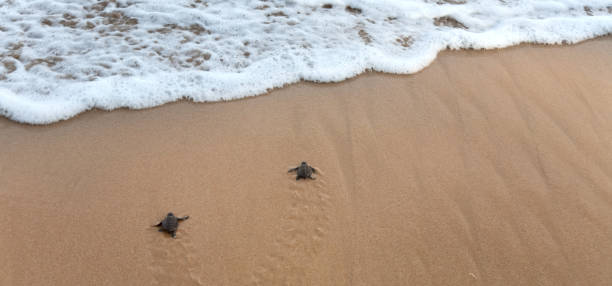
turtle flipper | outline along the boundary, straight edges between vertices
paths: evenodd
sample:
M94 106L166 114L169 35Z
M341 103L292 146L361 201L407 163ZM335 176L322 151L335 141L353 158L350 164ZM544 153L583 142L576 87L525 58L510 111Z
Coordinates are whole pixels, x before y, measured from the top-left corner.
M314 167L310 167L312 171L312 173L317 173L317 171Z
M296 168L289 169L288 172L293 172L297 171L299 167L294 167Z
M158 224L151 226L153 227L157 227L162 226L162 222L159 222Z
M178 218L178 221L182 221L188 219L189 217L190 216L185 216L181 218Z

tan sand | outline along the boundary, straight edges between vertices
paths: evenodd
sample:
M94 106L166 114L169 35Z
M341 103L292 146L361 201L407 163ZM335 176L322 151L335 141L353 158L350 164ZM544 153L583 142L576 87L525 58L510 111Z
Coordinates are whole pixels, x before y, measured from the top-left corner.
M88 112L66 122L42 127L27 126L0 119L0 215L3 221L0 242L0 285L503 285L611 285L612 276L612 36L568 47L524 46L502 50L445 52L422 73L408 76L369 74L339 84L299 84L273 91L270 95L227 103L207 104L178 103L143 111ZM176 241L150 227L170 211L192 217L180 226ZM322 170L316 181L297 181L286 171L304 159Z

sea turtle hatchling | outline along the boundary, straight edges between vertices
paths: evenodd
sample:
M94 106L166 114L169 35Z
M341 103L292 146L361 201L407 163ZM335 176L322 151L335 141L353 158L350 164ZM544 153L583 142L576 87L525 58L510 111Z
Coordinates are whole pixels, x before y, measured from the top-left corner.
M156 227L162 227L158 230L161 232L167 232L171 234L172 238L176 238L176 232L178 228L179 222L185 220L189 218L189 216L185 216L181 218L176 217L171 211L162 221L155 225L153 226Z
M316 173L316 169L310 166L305 162L301 162L301 163L298 167L290 169L288 172L292 172L296 171L297 173L296 180L309 178L313 180L316 179L312 177L312 173Z

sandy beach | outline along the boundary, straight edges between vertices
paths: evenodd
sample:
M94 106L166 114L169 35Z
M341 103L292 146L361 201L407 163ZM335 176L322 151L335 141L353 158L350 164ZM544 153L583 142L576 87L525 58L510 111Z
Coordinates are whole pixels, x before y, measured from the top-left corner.
M197 104L181 102L145 110L89 111L69 120L46 126L28 126L0 118L0 214L5 221L0 239L0 285L609 285L612 275L612 36L569 46L544 46L528 45L492 51L444 51L432 65L416 75L367 74L336 84L302 83L271 91L268 95L224 103ZM168 212L191 217L180 225L176 240L152 227ZM316 180L298 181L286 171L305 160L320 170Z

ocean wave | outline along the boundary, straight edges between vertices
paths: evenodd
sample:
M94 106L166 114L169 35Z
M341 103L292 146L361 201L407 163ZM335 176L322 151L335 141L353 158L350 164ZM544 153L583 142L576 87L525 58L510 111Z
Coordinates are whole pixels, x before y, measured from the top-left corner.
M271 89L302 80L320 82L337 82L369 70L405 74L417 72L430 64L440 50L469 48L480 49L500 48L526 42L551 44L574 43L612 32L612 1L588 0L348 0L225 1L183 0L167 1L145 0L113 0L92 2L88 0L8 0L0 2L0 114L16 121L34 124L46 124L69 118L88 109L146 108L181 99L188 99L199 102L227 100L262 94Z

